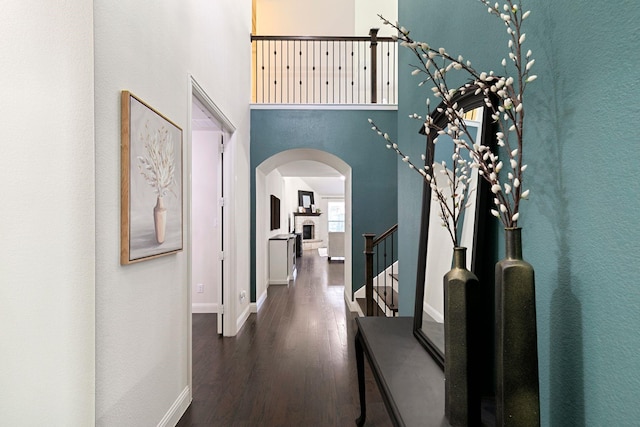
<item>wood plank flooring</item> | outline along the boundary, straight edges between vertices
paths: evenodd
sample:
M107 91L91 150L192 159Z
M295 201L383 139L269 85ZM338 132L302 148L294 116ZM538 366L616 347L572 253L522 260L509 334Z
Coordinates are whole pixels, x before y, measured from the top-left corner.
M343 275L344 263L327 263L327 257L319 257L316 250L307 250L298 260L298 271L296 281L287 286L269 286L267 299L257 314L252 314L236 337L218 337L216 333L216 314L193 314L193 402L180 421L177 427L196 426L320 426L354 426L359 413L359 405L354 345L355 326L352 313L348 311L344 299ZM392 426L368 365L366 364L367 419L366 426Z

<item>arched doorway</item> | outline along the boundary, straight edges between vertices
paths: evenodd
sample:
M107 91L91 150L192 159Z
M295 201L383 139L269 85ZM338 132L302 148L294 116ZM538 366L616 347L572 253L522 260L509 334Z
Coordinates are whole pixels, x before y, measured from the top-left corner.
M283 166L293 162L306 161L314 161L328 166L336 171L344 178L345 225L344 294L350 309L354 311L352 292L352 186L352 171L351 166L337 156L321 150L303 148L282 151L268 158L256 167L255 176L255 195L256 217L255 221L256 255L256 304L258 309L266 297L268 266L267 242L271 232L268 222L265 218L269 213L269 200L271 192L274 171ZM286 210L293 211L293 206L289 202L283 214L283 232L288 232L290 228L289 214ZM297 197L289 192L288 198Z

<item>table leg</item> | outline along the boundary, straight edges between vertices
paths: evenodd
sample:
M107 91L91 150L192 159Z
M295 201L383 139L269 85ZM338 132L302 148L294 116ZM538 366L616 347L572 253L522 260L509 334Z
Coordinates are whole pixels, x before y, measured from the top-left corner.
M366 406L365 389L364 366L364 356L362 342L361 343L362 338L359 329L356 335L355 340L356 360L358 380L360 407L361 412L359 417L357 418L356 423L358 427L363 427L366 417Z

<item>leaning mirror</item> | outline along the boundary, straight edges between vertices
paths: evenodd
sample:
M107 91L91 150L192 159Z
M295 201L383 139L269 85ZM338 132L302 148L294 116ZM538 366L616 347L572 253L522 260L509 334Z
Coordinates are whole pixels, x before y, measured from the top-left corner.
M423 192L420 239L419 243L414 321L414 334L440 365L444 366L444 304L443 277L452 268L453 248L447 229L442 226L438 213L438 202L433 199L430 186L425 182ZM474 272L481 282L491 271L480 271L488 265L483 259L489 256L486 243L490 231L488 217L490 197L490 190L485 180L478 176L477 169L473 169L467 201L468 205L462 218L460 246L467 248L467 268ZM485 111L483 96L468 93L456 95L459 107L464 109L467 129L476 142L493 147L494 132L489 113ZM434 173L438 173L436 168L440 168L443 160L450 164L454 141L444 135L438 136L438 143L434 144L433 137L435 131L426 136L427 140L425 165L434 165ZM443 128L446 124L446 117L442 114L436 115L432 117L436 126Z

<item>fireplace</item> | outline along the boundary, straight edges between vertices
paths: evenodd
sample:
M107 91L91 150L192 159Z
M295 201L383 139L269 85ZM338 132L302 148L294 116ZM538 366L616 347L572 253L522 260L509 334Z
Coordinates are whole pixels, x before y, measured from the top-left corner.
M314 224L303 224L302 229L302 239L305 240L309 240L314 239Z
M295 218L294 223L294 232L300 235L301 245L303 250L314 249L325 246L327 245L322 239L322 228L320 224L320 214L294 214Z

